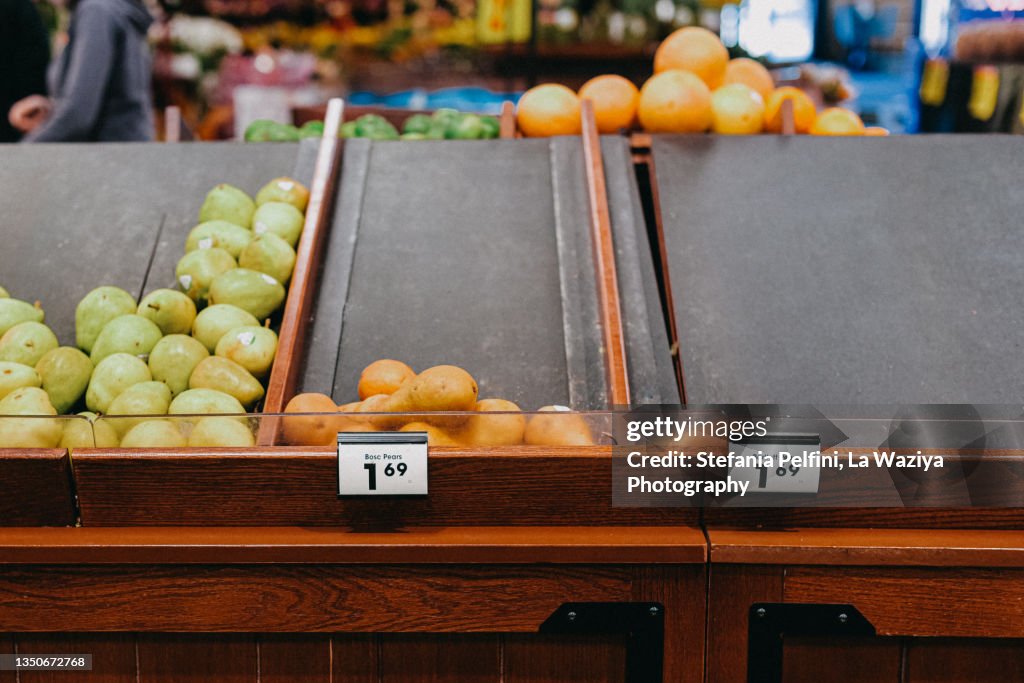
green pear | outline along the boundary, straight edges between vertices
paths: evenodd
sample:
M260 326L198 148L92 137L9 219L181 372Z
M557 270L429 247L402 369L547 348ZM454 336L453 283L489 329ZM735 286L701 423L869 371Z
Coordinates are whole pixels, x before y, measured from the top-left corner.
M256 207L252 199L243 190L228 184L220 184L208 192L199 213L199 223L217 220L223 220L241 226L249 226Z
M190 389L178 395L172 402L168 411L170 415L240 415L246 413L243 407L234 397L219 391L205 388Z
M310 194L308 189L299 182L287 177L279 177L271 181L261 188L256 196L256 203L258 207L271 202L283 202L291 205L301 212L305 212L308 204Z
M106 413L112 401L125 390L136 384L153 380L152 375L147 364L136 356L124 353L117 353L106 357L95 366L86 394L86 404L89 410L98 413Z
M296 254L294 250L284 239L273 233L267 232L253 239L239 257L239 267L267 274L284 284L290 279L296 262Z
M27 387L34 387L38 388L42 386L42 380L36 370L29 366L19 363L4 361L0 361L0 399L2 399L14 390Z
M97 419L96 413L82 412L77 415L85 419L66 420L61 441L59 447L68 449L85 448L116 448L119 444L119 439L117 433L109 423L102 419Z
M175 274L180 287L193 301L205 300L208 296L208 291L213 280L219 275L237 267L237 263L228 251L215 247L208 249L202 249L186 253L179 261L176 267Z
M213 353L219 340L230 330L242 326L259 326L259 321L250 313L236 306L228 304L214 304L200 312L193 326L192 336L204 345L209 352Z
M187 441L176 423L166 420L150 420L139 423L135 426L125 435L120 444L120 448L182 448L187 447Z
M3 299L10 298L10 296L7 290L1 286L0 287L0 299Z
M46 353L59 346L56 335L45 324L36 322L25 322L14 326L0 337L0 361L17 362L33 368Z
M41 387L48 393L51 402L60 415L66 413L81 399L89 384L94 367L90 358L76 347L60 347L50 351L41 358L35 367L42 381Z
M56 448L62 438L63 426L45 391L36 387L24 387L15 390L0 400L0 416L22 416L17 418L0 417L0 448ZM45 419L51 417L55 419Z
M266 274L242 268L238 268L218 276L211 285L209 292L209 299L212 304L230 304L247 311L260 321L266 319L276 311L284 301L286 294L284 287L278 280Z
M42 323L45 318L43 310L27 302L9 298L2 298L0 302L0 336L4 335L9 329L23 322L35 322Z
M185 251L189 252L201 249L222 248L229 252L236 260L253 238L253 233L247 226L243 227L220 219L199 224L192 229L186 240Z
M90 291L79 303L76 309L76 345L87 353L91 353L94 344L102 329L111 321L120 316L136 312L136 302L133 296L124 290L113 286L103 286Z
M153 379L165 383L174 397L186 390L191 374L200 361L209 356L207 349L197 340L189 336L179 334L167 336L160 340L150 353L148 362Z
M190 379L189 384L190 389L213 389L234 397L245 407L250 407L264 397L264 390L261 384L251 374L238 364L228 359L217 356L211 356L200 362L196 367Z
M255 377L261 380L268 375L274 360L278 344L278 337L274 331L260 326L242 326L233 328L223 335L218 342L215 349L215 354L233 361L242 367Z
M171 391L167 385L158 381L149 381L135 384L124 391L111 402L107 414L104 419L109 420L116 433L122 437L136 425L146 420L144 418L120 417L114 416L139 416L166 415L172 399Z
M247 426L232 418L217 417L201 418L194 426L188 440L188 446L197 448L238 447L251 447L255 445L255 440L251 429Z
M292 205L281 202L269 202L259 207L253 217L253 232L256 237L268 233L274 233L286 241L291 247L295 248L303 229L304 218L302 213Z
M148 318L135 314L128 314L114 319L103 328L93 347L91 358L95 364L99 362L104 358L115 353L127 353L142 358L147 357L154 346L163 336L158 326Z
M158 289L143 298L138 307L137 314L150 320L157 325L163 335L182 334L188 334L197 314L195 303L186 295L181 292L169 289Z

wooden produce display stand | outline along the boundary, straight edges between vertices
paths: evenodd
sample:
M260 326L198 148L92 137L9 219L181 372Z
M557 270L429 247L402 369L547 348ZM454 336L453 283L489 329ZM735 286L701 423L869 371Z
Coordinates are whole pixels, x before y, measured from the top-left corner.
M280 417L267 414L256 448L213 451L99 450L21 455L52 463L39 487L63 483L64 506L18 503L11 510L38 510L41 516L0 522L0 652L86 652L94 654L93 680L346 681L485 680L534 681L700 681L704 673L707 545L696 511L612 508L610 446L430 447L430 495L398 498L337 497L337 453L329 446L288 446L281 439ZM614 269L640 252L609 253L611 226L625 225L629 187L602 172L600 143L591 127L586 138L526 141L378 143L325 136L316 158L310 209L281 326L281 342L265 404L271 414L298 391L321 390L346 400L360 366L378 357L398 357L419 368L442 361L464 364L478 377L482 389L534 407L557 402L585 411L628 403L630 390L653 395L654 357L623 334ZM288 146L254 145L221 152L253 155L249 171L286 152ZM176 145L147 150L155 164L175 173L163 154L188 154ZM651 287L640 265L630 287ZM328 115L328 131L336 128L339 111Z
M1011 137L854 139L679 137L652 136L651 149L661 257L682 392L689 404L765 403L862 406L860 416L884 418L868 404L1019 404L1024 366L1012 340L1018 338L1022 195L1013 188L1023 146ZM991 506L953 508L929 479L894 474L881 483L833 476L823 470L820 490L836 507L707 508L703 517L710 545L707 681L1007 681L1024 677L1024 501L1000 499ZM1022 452L1018 431L981 451L940 443L938 452L964 464L969 495L977 480L1000 475L1000 467L1018 478ZM865 494L879 501L879 483L892 489L886 507L864 506ZM878 447L880 441L854 440L840 447L861 452Z

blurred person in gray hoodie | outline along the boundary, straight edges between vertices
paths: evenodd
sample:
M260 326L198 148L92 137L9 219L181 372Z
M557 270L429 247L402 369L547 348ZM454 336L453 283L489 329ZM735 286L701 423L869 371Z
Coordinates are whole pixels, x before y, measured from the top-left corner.
M34 142L148 141L154 138L153 113L151 95L151 57L146 35L153 19L140 0L69 0L72 15L67 46L50 68L50 98L35 95L24 98L11 107L9 118L11 125L26 134L24 141Z

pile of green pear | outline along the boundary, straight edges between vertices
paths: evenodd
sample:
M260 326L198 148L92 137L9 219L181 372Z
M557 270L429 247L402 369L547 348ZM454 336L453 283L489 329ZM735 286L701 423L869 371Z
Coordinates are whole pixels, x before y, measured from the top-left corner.
M199 223L190 231L174 275L179 289L156 289L137 301L131 293L111 285L90 290L75 309L75 346L63 346L46 323L41 304L16 299L0 286L0 448L106 448L247 447L255 442L246 413L262 400L279 341L269 322L285 301L285 286L291 277L310 193L303 185L289 178L276 178L262 188L254 198L232 185L220 184L207 194L199 213ZM77 419L56 419L81 408Z

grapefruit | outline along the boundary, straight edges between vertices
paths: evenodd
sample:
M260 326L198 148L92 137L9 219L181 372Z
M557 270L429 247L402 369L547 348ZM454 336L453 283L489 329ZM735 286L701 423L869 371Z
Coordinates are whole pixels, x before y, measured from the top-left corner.
M762 130L764 121L764 105L762 97L750 87L741 83L733 83L717 89L711 96L712 124L712 131L720 134L741 135L759 134Z
M684 70L692 72L702 79L709 88L713 89L722 84L724 78L729 57L727 50L717 35L701 27L689 26L674 31L659 46L654 57L654 70L656 74L671 70Z
M772 93L775 87L772 77L767 69L760 63L750 58L739 58L729 61L726 67L724 78L724 84L741 83L749 87L756 92L766 101Z
M581 133L580 103L576 94L570 89L560 84L543 84L530 89L522 96L517 106L517 121L520 129L527 137L545 137L559 135L575 135Z
M641 89L638 110L638 116L641 124L648 132L661 132L682 133L707 131L711 124L711 93L703 81L691 72L676 70L669 70L652 76Z
M626 78L616 75L602 75L592 79L583 85L579 92L579 99L588 99L592 102L598 131L602 133L615 133L622 129L631 127L635 119L639 97L639 91L635 85Z
M816 108L813 102L803 90L790 86L784 86L774 90L765 101L765 130L777 133L782 132L782 122L781 109L783 101L788 100L792 102L795 130L798 133L804 134L809 132L815 121L817 115Z

